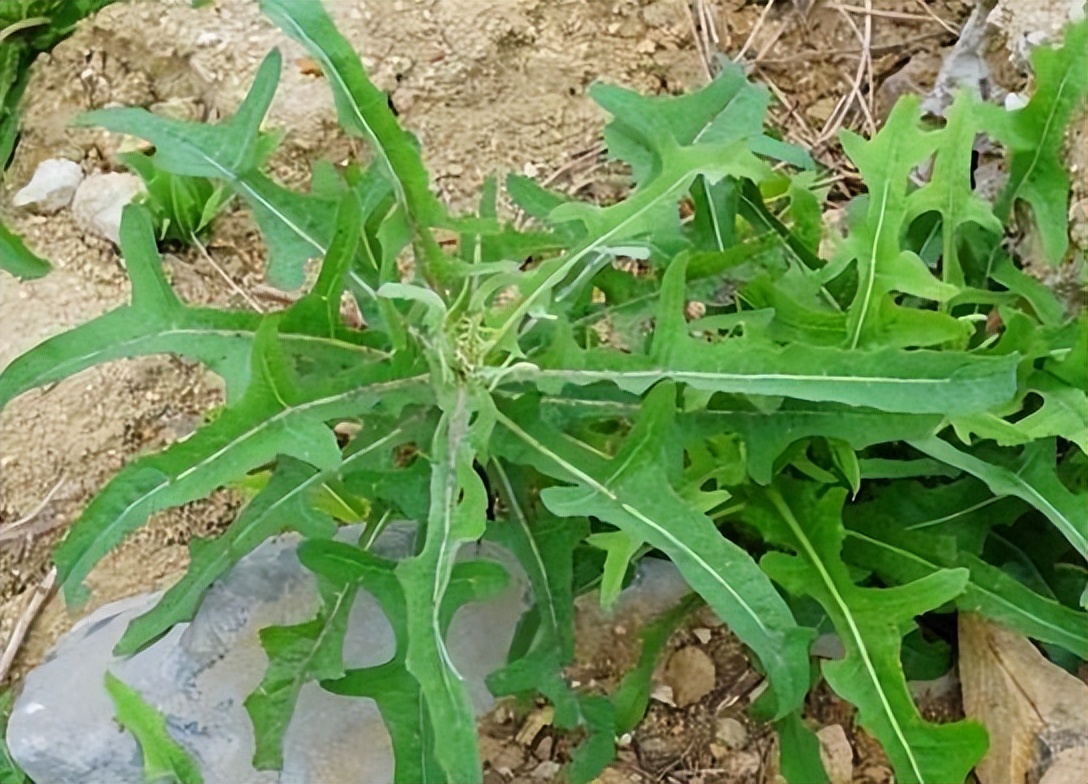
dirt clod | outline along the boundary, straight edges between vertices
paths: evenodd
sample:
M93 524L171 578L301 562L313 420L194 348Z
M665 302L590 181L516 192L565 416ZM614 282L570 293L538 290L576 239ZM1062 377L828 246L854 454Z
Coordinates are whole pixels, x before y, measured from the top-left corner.
M678 651L671 656L665 670L664 681L671 689L676 707L683 708L700 700L714 688L716 676L714 662L703 650L694 646L688 646Z

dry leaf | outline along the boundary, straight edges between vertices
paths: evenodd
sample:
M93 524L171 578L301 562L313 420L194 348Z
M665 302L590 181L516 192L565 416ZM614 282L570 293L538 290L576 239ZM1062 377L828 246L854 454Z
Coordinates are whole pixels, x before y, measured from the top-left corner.
M308 57L302 57L295 60L300 73L307 76L311 76L320 77L324 75L322 67L315 59Z
M982 784L1017 784L1039 781L1062 760L1062 769L1075 769L1069 759L1082 759L1079 782L1086 781L1083 772L1088 766L1088 685L1048 661L1030 641L978 616L963 614L959 618L960 668L965 714L984 723L990 734L990 750L974 771Z

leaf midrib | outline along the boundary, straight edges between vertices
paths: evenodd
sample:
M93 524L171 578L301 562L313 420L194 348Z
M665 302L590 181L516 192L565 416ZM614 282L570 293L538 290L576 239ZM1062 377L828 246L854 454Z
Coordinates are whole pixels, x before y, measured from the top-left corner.
M274 513L300 494L305 492L315 485L328 479L330 473L340 473L356 460L389 442L404 431L404 427L395 430L364 448L346 457L335 472L317 472L286 492L258 514L254 516L232 536L232 541L241 541L257 529ZM203 563L197 571L185 574L184 579L195 583L193 587L171 601L172 605L179 603L195 590L202 594L205 588L200 586L208 584L208 575L216 576L221 573L220 566L225 562L231 562L231 552L229 548L216 553L215 557ZM157 610L157 606L144 615L149 615Z
M427 380L426 373L418 376L359 387L284 409L263 420L259 424L235 438L212 454L204 458L176 476L168 477L133 501L107 525L103 526L91 541L96 541L119 527L124 528L122 524L134 508L152 499L166 488L184 479L219 459L222 455L281 420L294 414L325 405L339 402L363 393L380 394L387 389L393 389ZM85 575L87 571L82 568L85 561L92 559L97 562L91 547L85 547L83 554L76 559L68 572L65 583L75 574Z
M98 357L145 343L176 336L200 336L234 338L254 338L257 331L218 329L183 328L174 328L152 333L148 333L132 339L111 344L109 347L98 350L54 364L49 369L50 376L71 366L93 361ZM280 333L280 338L285 342L320 343L334 346L361 354L375 356L379 358L388 358L388 354L377 349L321 336L315 336L298 333ZM181 353L165 350L160 353Z
M874 687L885 715L910 764L912 771L919 782L925 782L912 749L893 710L877 674L869 652L853 614L823 562L789 506L777 491L772 491L768 496L800 545L806 557L817 573L846 622L866 672Z
M1082 638L1075 636L1065 629L1028 613L1021 607L989 589L971 580L969 580L967 587L985 595L1017 612L1025 615L1034 622L1051 629L1060 635L1082 644L1081 647L1088 643L1088 635ZM912 560L935 571L939 571L945 567L934 563L911 551L902 549L891 544L851 529L846 531L846 536L865 541L888 550L908 560Z
M618 495L595 479L548 448L502 413L497 411L496 417L511 433L558 465L592 490L608 499L658 533L690 558L721 587L726 590L753 620L762 633L769 639L773 639L774 635L763 622L762 618L711 566L704 558L635 507L620 499Z

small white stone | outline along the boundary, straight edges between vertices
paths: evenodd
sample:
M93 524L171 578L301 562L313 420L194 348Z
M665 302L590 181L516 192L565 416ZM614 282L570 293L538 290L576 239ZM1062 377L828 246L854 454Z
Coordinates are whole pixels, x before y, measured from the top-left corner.
M196 45L200 47L205 47L216 46L224 41L223 36L217 32L213 31L203 31L197 38Z
M709 643L712 637L712 633L711 630L704 627L697 627L692 630L693 635L698 639L701 644L705 645Z
M676 707L676 703L674 697L673 690L670 686L663 684L659 684L654 686L650 694L650 698L658 702L668 705L672 707Z
M15 207L33 206L40 212L52 214L70 204L83 178L83 173L80 165L68 159L47 159L38 165L29 183L15 194L12 202Z
M561 764L551 760L542 762L534 768L530 775L532 778L540 780L553 781L561 769Z
M735 718L731 717L718 719L715 736L726 748L733 750L739 749L743 747L747 741L748 737L748 732L744 724Z
M1016 111L1023 108L1028 105L1028 100L1021 94L1013 92L1006 95L1004 103L1006 111Z
M72 214L78 226L86 231L118 244L121 218L124 207L128 204L140 193L144 191L142 180L135 175L124 173L91 174L81 183L72 202Z

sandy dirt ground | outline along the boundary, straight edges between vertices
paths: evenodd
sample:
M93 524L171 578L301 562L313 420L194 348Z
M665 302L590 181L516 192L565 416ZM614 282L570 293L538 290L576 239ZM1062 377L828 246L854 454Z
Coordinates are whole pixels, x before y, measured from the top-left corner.
M906 91L925 92L973 4L959 0L874 0L870 23L854 6L782 1L768 6L742 0L429 0L341 0L327 4L380 87L388 91L403 123L419 136L436 190L457 209L468 209L485 176L515 171L539 177L571 193L607 201L623 192L624 183L610 174L597 153L604 116L585 95L594 80L616 82L654 95L696 88L708 80L707 54L743 55L775 97L774 120L831 166L842 164L830 128L840 122L835 109L854 84L863 40L873 56L872 96L840 119L844 125L864 132ZM72 129L68 122L80 111L112 105L139 105L174 116L213 120L233 113L267 50L281 46L287 66L268 123L288 130L270 168L285 183L305 187L313 160L341 161L363 153L337 129L329 92L297 46L260 17L252 0L221 0L196 11L187 0L146 0L108 7L33 67L21 145L0 191L0 215L36 252L55 263L52 275L23 285L0 275L0 367L43 339L125 302L129 288L114 245L79 230L66 210L47 218L11 209L10 198L43 159L61 157L79 162L85 172L121 170L116 155L123 140L92 129ZM15 400L0 416L0 533L17 520L19 535L0 539L0 643L49 567L51 549L96 491L127 461L186 436L222 398L220 384L199 367L167 356L112 363ZM752 673L739 647L723 628L696 620L669 643L672 650L695 645L715 661L716 683L707 697L682 710L657 702L603 781L773 781L773 733L746 723L745 740L723 753L714 733L723 695L742 690ZM230 522L241 501L226 490L202 502L161 514L99 565L88 580L95 592L88 608L170 583L186 568L189 539L214 534ZM237 288L260 300L264 251L248 215L238 206L218 222L208 247L211 260L190 249L166 249L166 270L182 297L192 302L246 307ZM565 740L553 738L545 721L538 733L526 733L524 715L501 711L482 725L491 781L526 780L544 763L563 758ZM636 651L638 619L590 624L579 666L600 684L615 682ZM876 745L853 731L840 703L817 693L812 706L813 719L846 727L859 759L860 782L890 781L890 772ZM20 652L12 679L36 663L74 620L56 597L47 603ZM1007 56L995 64L1010 91L1025 83ZM955 716L959 706L940 704L932 712ZM844 194L850 188L850 170L842 168ZM621 651L604 663L603 650Z

